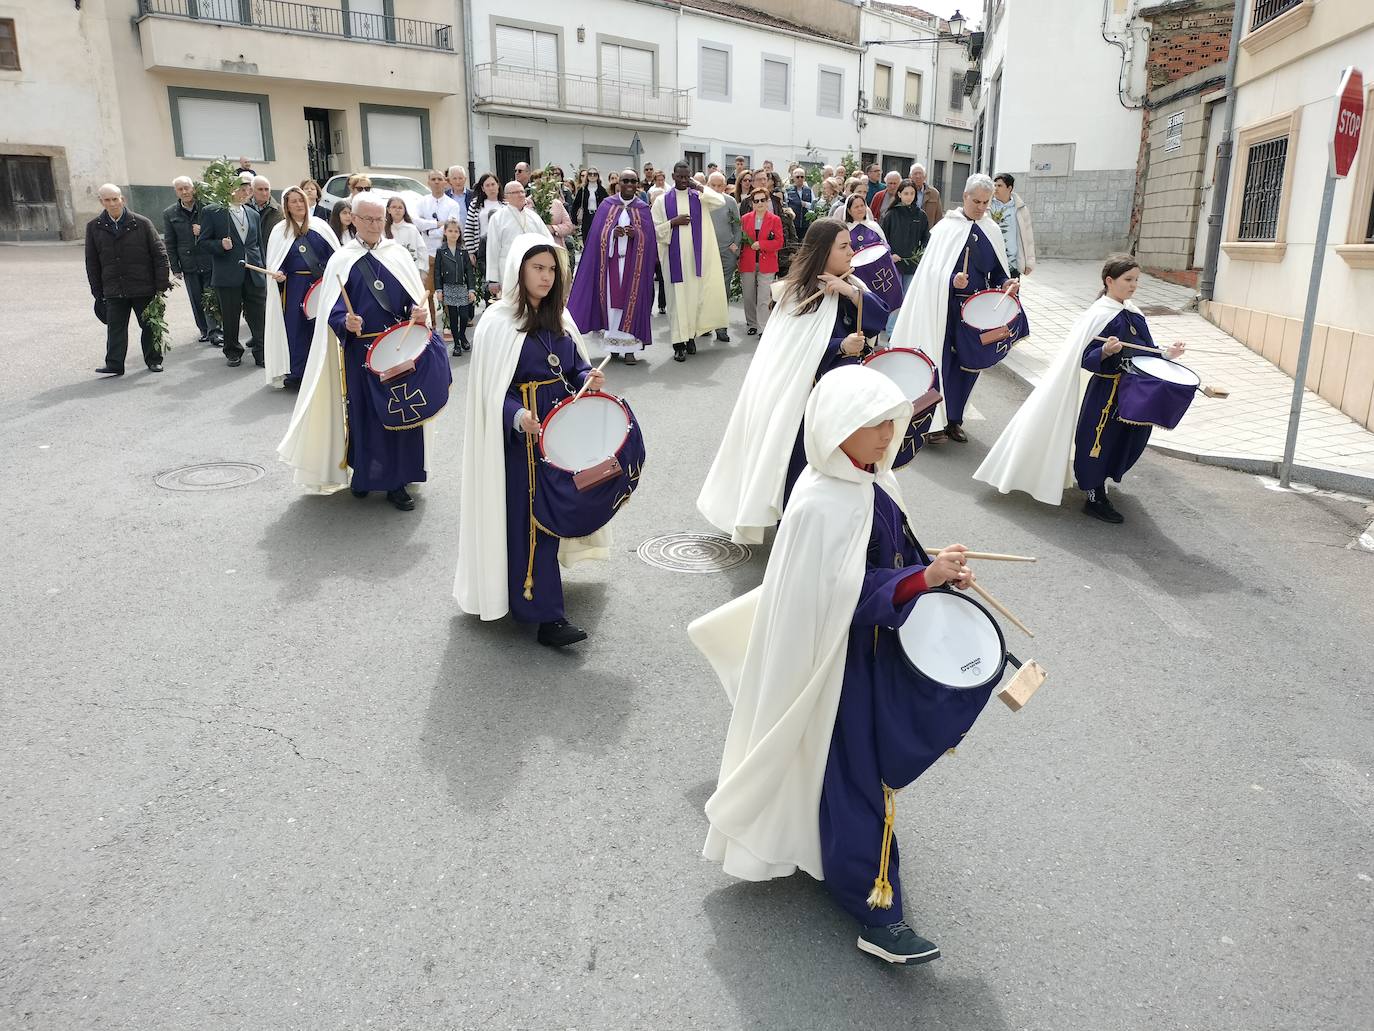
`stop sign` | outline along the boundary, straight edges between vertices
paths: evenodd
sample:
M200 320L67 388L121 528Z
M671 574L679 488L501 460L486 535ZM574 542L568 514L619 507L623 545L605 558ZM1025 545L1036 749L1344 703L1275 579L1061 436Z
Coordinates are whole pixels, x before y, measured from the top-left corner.
M1345 69L1336 98L1336 111L1332 142L1332 160L1336 177L1342 178L1347 176L1353 164L1359 144L1364 110L1364 90L1362 73L1352 66Z

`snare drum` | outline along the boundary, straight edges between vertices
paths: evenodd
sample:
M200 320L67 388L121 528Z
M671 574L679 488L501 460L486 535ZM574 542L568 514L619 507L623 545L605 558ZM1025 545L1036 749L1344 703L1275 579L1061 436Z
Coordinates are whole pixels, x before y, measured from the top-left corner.
M643 435L626 400L607 393L589 391L558 403L546 416L541 426L533 508L536 521L547 531L561 538L585 537L604 527L637 488L645 456Z
M871 292L882 299L890 312L897 311L903 301L901 278L890 249L886 244L879 243L864 247L854 253L851 264L852 274L870 288Z
M317 280L311 284L301 301L301 309L305 317L313 322L317 317L321 294L321 284L323 280Z
M1151 425L1166 429L1174 429L1186 413L1201 383L1199 376L1186 366L1160 356L1141 355L1131 357L1118 382L1117 418L1123 422L1139 425Z
M406 322L392 327L375 338L367 351L366 366L373 374L364 377L375 414L385 429L404 430L421 426L439 414L449 399L452 375L447 352L440 338L426 327Z
M992 289L974 293L961 306L960 315L962 323L972 331L958 333L956 347L960 366L967 371L980 371L994 366L1004 358L1012 345L1024 332L1024 313L1018 298L1000 289Z
M945 751L956 746L980 715L1009 662L1004 637L994 618L977 601L949 589L936 589L919 594L906 621L894 634L899 658L909 677L901 684L900 702L893 705L907 716L892 715L902 723L901 733L879 737L879 763L886 783L893 788L904 787L931 766Z
M873 352L863 359L862 363L884 374L896 384L913 404L913 416L905 438L892 465L894 469L901 468L913 459L924 443L924 434L928 431L941 397L939 390L939 373L933 360L922 351L912 348L889 348Z

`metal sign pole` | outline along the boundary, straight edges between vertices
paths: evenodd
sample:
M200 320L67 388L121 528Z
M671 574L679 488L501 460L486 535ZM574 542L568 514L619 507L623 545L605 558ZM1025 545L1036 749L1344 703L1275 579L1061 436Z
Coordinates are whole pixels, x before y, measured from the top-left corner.
M1289 488L1303 399L1303 394L1320 284L1337 175L1333 160L1329 159L1314 247L1314 251L1304 315L1283 459L1280 467L1279 484L1282 489Z

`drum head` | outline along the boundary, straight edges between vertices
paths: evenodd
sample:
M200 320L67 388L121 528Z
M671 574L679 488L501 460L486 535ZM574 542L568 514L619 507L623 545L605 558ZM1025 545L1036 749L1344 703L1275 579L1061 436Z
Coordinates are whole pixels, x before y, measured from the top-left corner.
M890 249L885 245L880 243L866 246L854 252L851 261L851 268L861 267L883 259L890 254Z
M430 337L430 329L417 324L403 323L387 330L377 337L369 349L366 362L369 369L379 375L408 360L415 360L423 353Z
M1000 290L985 290L974 294L965 301L961 309L961 318L964 323L980 330L989 330L1009 325L1021 312L1021 307L1017 298Z
M1133 370L1164 381L1192 387L1200 385L1200 377L1190 369L1176 362L1157 356L1143 355L1130 358Z
M573 472L589 468L617 454L631 431L629 416L619 400L612 395L590 391L576 401L570 398L560 403L545 417L540 438L540 445L544 458L555 466Z
M972 689L984 687L1000 678L1006 661L1005 643L1000 628L990 614L975 601L952 591L936 590L920 594L906 621L898 631L899 642L909 664L923 677L952 689Z
M308 289L301 302L301 308L306 318L312 320L317 318L320 299L322 280L317 280Z
M870 354L862 363L884 374L899 386L907 400L915 401L934 387L937 380L937 373L933 361L921 351L907 348L891 348Z

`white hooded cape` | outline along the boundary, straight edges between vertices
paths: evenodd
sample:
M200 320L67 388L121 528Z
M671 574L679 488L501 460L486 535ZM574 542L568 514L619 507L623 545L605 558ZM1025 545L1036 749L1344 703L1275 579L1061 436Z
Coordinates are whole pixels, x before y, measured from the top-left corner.
M334 253L327 265L320 289L322 293L309 356L289 426L277 449L280 459L294 468L294 482L310 491L327 495L348 486L352 472L345 468L345 418L340 377L339 343L327 320L340 296L340 280L346 281L353 264L369 251L355 237ZM371 252L400 282L416 305L423 306L425 291L409 252L394 240L383 238ZM432 461L432 420L424 424L426 467Z
M282 386L284 380L290 373L290 357L280 290L275 282L270 282L266 298L266 313L264 333L264 355L266 380L269 386ZM267 246L265 267L274 272L279 271L297 238L293 235L288 238L289 224L284 218L273 228ZM309 228L328 241L336 253L341 245L329 224L312 215L309 220Z
M547 236L531 233L516 237L509 248L502 280L501 299L490 305L477 326L468 376L460 508L459 549L454 595L462 610L488 621L502 618L509 610L508 560L506 539L505 432L504 404L526 335L516 327L514 299L522 261L529 248L552 243ZM560 540L559 563L568 568L583 560L608 558L611 536L609 526L588 537ZM585 361L588 357L580 332L565 309L562 323Z
M1045 504L1060 505L1064 488L1073 483L1072 462L1073 443L1082 399L1091 374L1081 368L1082 355L1090 339L1101 334L1106 325L1122 311L1141 312L1132 300L1123 304L1105 296L1097 299L1077 320L1048 371L1010 421L972 477L990 484L1001 492L1024 491Z
M781 517L787 470L795 440L836 316L838 297L826 294L815 312L799 315L795 299L783 281L772 286L777 308L772 312L744 380L720 446L699 495L696 506L706 519L737 543L758 544ZM848 281L863 288L852 276Z
M911 416L911 405L890 379L864 367L841 367L823 378L811 395L806 411L805 442L809 464L796 485L760 587L691 623L688 636L711 663L734 707L722 758L718 787L704 808L711 825L703 855L722 864L726 873L752 881L787 875L800 868L818 879L823 877L818 814L823 781L842 684L852 617L862 589L872 518L875 480L901 506L901 495L891 468ZM838 445L855 429L883 417L894 420L896 432L876 475L855 467Z
M975 224L959 206L950 210L933 228L923 256L901 307L891 335L891 346L918 347L934 360L937 368L941 368L948 314L949 280L957 265L962 269L963 255L970 229ZM987 214L976 223L995 249L1004 274L1011 274L1000 226ZM945 423L944 406L942 402L936 410L931 426L942 427Z

